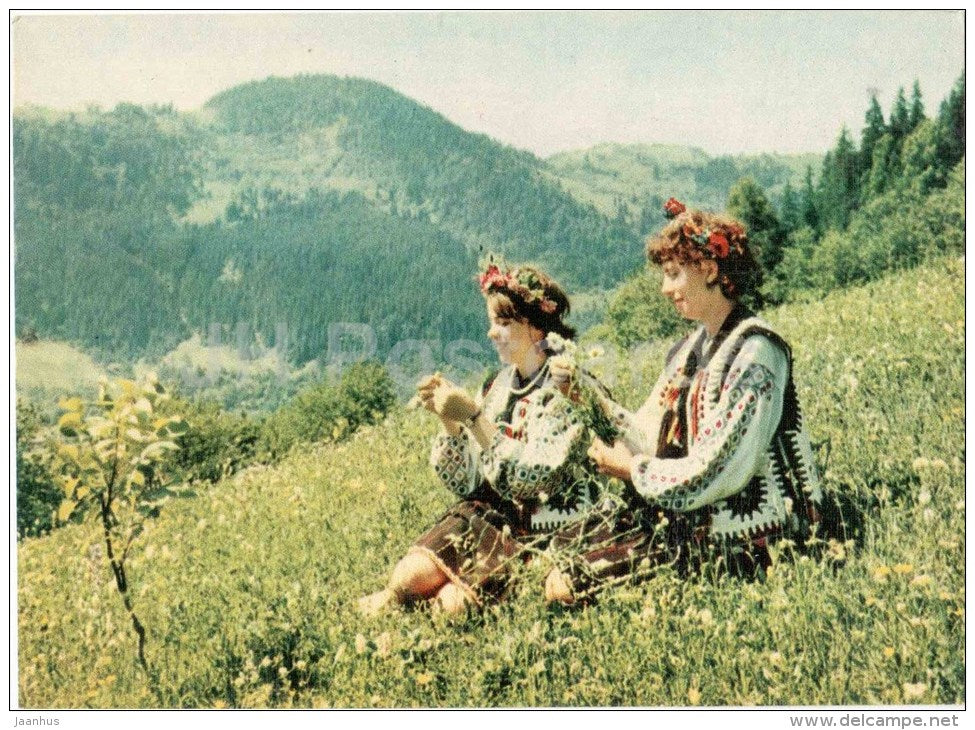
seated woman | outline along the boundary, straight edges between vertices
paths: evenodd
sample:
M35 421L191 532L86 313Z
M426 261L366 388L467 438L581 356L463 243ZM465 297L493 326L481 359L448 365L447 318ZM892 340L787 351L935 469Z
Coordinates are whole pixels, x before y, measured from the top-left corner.
M538 269L526 266L505 270L491 264L480 278L490 324L488 335L505 367L487 380L476 398L436 374L419 385L421 404L441 418L443 430L434 440L430 462L442 483L461 498L430 530L419 538L394 568L387 588L360 600L360 609L368 614L392 604L432 598L444 609L452 613L503 591L514 565L527 557L526 546L544 540L554 528L580 517L592 498L588 490L599 481L594 472L586 472L586 453L591 437L550 375L544 339L549 332L570 339L575 331L563 321L571 306L561 287Z
M547 600L570 603L613 581L648 572L665 561L684 571L710 559L737 573L752 573L770 565L767 542L783 534L800 543L808 536L821 498L818 476L802 419L793 379L791 349L767 322L754 316L739 299L759 273L742 225L726 217L686 209L672 198L664 208L674 220L647 242L647 258L663 268L662 292L685 318L701 323L668 352L664 369L645 404L634 414L607 400L602 404L621 435L611 445L596 438L588 452L601 472L631 483L636 495L627 514L593 517L560 533L553 541L558 567L547 576Z

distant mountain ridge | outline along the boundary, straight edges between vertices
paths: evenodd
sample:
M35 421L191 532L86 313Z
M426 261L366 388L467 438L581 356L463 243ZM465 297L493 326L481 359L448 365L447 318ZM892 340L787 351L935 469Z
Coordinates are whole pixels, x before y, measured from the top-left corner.
M482 305L471 282L479 255L493 249L515 260L535 260L578 294L609 289L642 264L641 239L647 225L662 222L653 190L666 188L667 195L705 189L714 201L723 194L710 157L695 149L610 145L543 159L462 129L436 112L377 82L321 74L250 82L216 94L198 113L180 114L170 108L125 106L73 116L35 108L14 111L14 138L17 328L95 348L113 360L164 351L192 334L242 326L270 345L280 322L289 324L291 359L302 362L326 352L328 323L358 321L371 325L385 348L405 338L481 340ZM178 164L179 175L158 173ZM769 164L780 180L785 167Z

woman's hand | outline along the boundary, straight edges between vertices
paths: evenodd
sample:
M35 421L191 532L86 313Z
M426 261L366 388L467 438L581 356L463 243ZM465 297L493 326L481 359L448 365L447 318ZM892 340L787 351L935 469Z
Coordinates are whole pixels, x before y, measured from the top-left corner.
M628 481L631 479L630 465L633 457L633 452L620 440L615 441L611 447L599 438L595 438L587 453L590 458L594 461L600 473Z
M571 357L563 354L558 354L548 358L550 376L553 382L561 391L564 395L568 395L576 374L576 366Z
M443 381L432 390L433 409L441 418L457 422L467 422L478 413L478 408L472 397L463 389L448 381Z
M439 372L435 372L434 374L429 376L417 384L417 397L421 406L433 413L437 413L434 406L433 395L435 389L445 382L443 378Z
M421 405L431 412L439 416L450 434L456 435L459 431L461 423L469 421L478 411L476 404L467 392L452 382L443 378L438 372L418 383L417 396Z

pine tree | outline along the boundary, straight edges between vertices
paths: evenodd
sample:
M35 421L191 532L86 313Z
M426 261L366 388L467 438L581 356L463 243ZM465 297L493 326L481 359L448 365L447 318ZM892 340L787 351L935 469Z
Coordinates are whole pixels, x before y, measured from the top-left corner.
M791 187L791 183L787 181L783 190L781 205L781 212L780 219L784 232L788 234L796 230L803 225L802 206L802 201L800 193Z
M908 126L912 132L926 118L924 109L919 81L916 79L913 86L911 107L910 108L908 118Z
M869 172L861 191L861 204L865 204L869 200L882 194L889 186L894 175L893 163L894 159L893 139L890 134L884 134L876 143L873 150L873 157Z
M861 180L869 178L873 157L874 147L887 130L882 110L875 94L871 96L870 105L865 116L865 125L862 131L860 154L860 162Z
M908 107L903 87L900 87L890 117L890 130L897 148L899 149L904 139L911 132L910 117L910 111Z
M965 73L963 72L946 99L942 102L937 119L938 139L938 160L939 166L946 170L951 170L965 154Z
M803 224L811 229L818 238L821 232L821 228L816 189L813 182L812 166L807 166L806 176L803 189L801 195L801 214Z
M844 126L837 141L836 147L825 155L818 188L818 195L820 218L823 228L843 229L847 225L851 211L859 206L859 157L855 146L850 138L848 131Z
M758 257L764 271L771 271L780 260L782 255L782 248L785 241L785 232L772 206L761 187L752 178L741 178L730 188L727 208L729 214L743 223L747 230L749 242L758 250Z

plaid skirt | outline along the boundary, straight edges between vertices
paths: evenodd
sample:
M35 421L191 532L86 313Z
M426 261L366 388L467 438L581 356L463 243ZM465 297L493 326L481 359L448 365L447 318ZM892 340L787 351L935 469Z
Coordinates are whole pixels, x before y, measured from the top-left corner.
M530 556L526 546L539 538L525 527L524 520L503 512L486 502L475 500L465 500L454 505L424 534L411 546L409 552L424 554L476 604L480 605L485 596L498 597L503 593L516 566L527 561Z
M634 506L605 506L595 510L586 518L564 527L552 536L548 549L551 559L567 580L576 599L586 600L605 587L626 582L636 582L648 578L660 567L668 565L684 576L709 565L733 575L754 576L769 567L771 561L767 547L772 535L716 543L710 536L710 515L705 509L695 513L674 513L645 504Z

